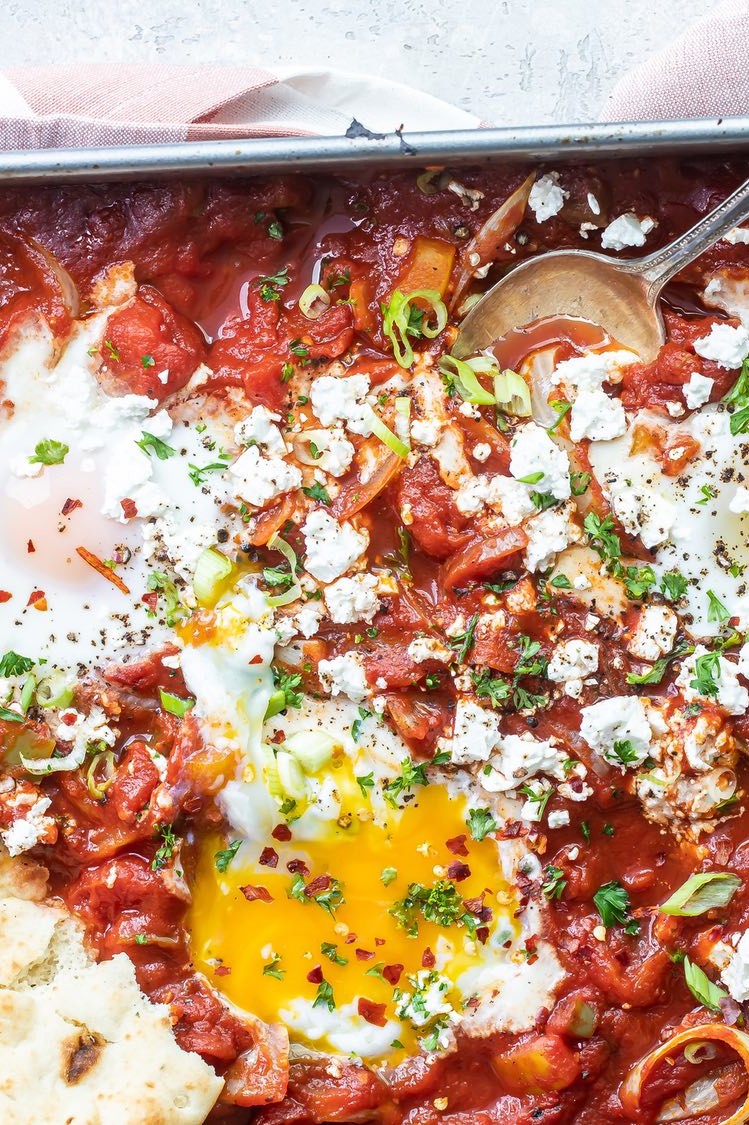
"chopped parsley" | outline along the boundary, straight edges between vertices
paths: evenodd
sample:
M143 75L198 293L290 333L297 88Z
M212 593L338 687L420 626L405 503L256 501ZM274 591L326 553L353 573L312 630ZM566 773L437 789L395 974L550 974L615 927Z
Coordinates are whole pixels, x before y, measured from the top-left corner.
M564 872L558 867L554 865L548 865L545 869L545 880L541 888L543 895L549 900L561 898L567 885L567 881L564 877Z
M302 488L303 493L309 498L329 506L331 503L331 498L326 488L318 482L314 482L311 486Z
M603 885L594 893L593 900L603 923L606 927L623 926L627 934L634 935L639 932L639 923L630 916L630 900L627 890L617 881L612 881Z
M482 671L472 673L472 680L475 692L478 697L488 699L493 707L498 708L507 701L511 693L511 686L509 682L493 675L490 669L483 669Z
M703 506L713 499L717 496L717 490L712 486L705 484L700 486L700 492L701 498L695 502L699 506Z
M23 656L9 649L0 660L0 676L5 677L19 676L24 674L32 669L35 663L34 659Z
M338 965L343 966L348 964L348 960L340 955L336 945L324 941L321 945L321 951L324 956L333 963Z
M374 783L373 771L366 775L358 775L354 777L362 793L362 797L367 797L368 790L374 787L375 781Z
M241 840L236 840L231 842L227 848L217 851L214 855L215 867L219 873L225 873L238 851L241 845Z
M69 447L66 443L50 439L44 439L36 444L34 455L28 458L30 463L39 463L48 466L62 464L69 451Z
M145 354L141 356L141 365L143 369L147 369L155 366L155 361L153 356L149 354Z
M260 277L255 279L253 284L258 287L261 299L266 302L276 301L280 300L280 290L289 283L288 267L285 267L274 275Z
M621 547L620 540L614 529L614 521L612 516L608 515L602 520L595 512L590 512L584 519L584 529L588 535L593 549L606 561L615 561L621 557Z
M749 359L744 359L739 377L734 385L724 398L723 401L728 404L733 404L736 408L730 417L730 429L733 436L749 431Z
M629 566L622 569L622 576L627 596L633 600L641 600L646 597L656 583L656 576L651 566L647 565L643 567Z
M499 826L492 813L488 808L474 808L469 811L467 822L467 826L472 838L477 841L483 841L488 835L497 830Z
M612 751L611 751L615 759L625 766L631 765L637 762L638 755L630 740L618 740L613 742Z
M422 763L414 763L409 757L401 762L401 773L384 784L383 789L383 795L386 801L394 808L399 808L398 800L403 795L408 796L416 785L426 786L429 782L426 773L426 765Z
M549 433L554 432L558 427L568 412L571 410L572 404L563 400L552 400L549 404L558 415L557 419L551 426L547 428Z
M189 462L189 470L188 475L196 487L202 486L206 482L207 474L212 472L223 471L227 468L230 460L228 456L222 455L220 459L201 467Z
M313 1003L313 1007L326 1006L330 1012L335 1010L336 1004L332 987L329 983L323 980L319 985L317 989L316 997Z
M698 657L694 663L695 678L690 681L690 685L697 693L706 697L718 697L718 680L720 676L720 654L716 652L708 652Z
M178 845L178 839L175 834L171 825L157 825L157 832L162 841L154 856L151 866L154 871L160 871L172 857Z
M672 601L676 602L686 593L688 585L687 580L680 574L676 571L666 573L661 577L660 584L660 588L663 594Z
M147 585L148 591L157 591L163 601L164 605L164 619L167 626L173 627L187 615L187 610L182 606L177 588L174 582L163 572L154 571L149 574Z
M281 960L280 956L274 956L272 960L263 967L263 975L269 976L281 981L284 979L286 970L281 968Z
M465 904L454 883L450 880L439 879L431 888L418 883L411 883L406 896L391 907L389 912L410 937L418 936L420 918L445 928L453 926L465 926L471 934L475 934L476 926L475 917L466 909Z
M458 663L462 664L466 662L469 652L473 645L475 637L475 632L479 617L479 613L474 613L469 622L465 631L447 639L447 643L457 654L456 659Z
M159 460L166 460L176 455L177 451L172 447L154 435L146 431L142 431L142 438L135 443L143 452L150 456L150 451L153 451Z
M706 593L708 601L708 621L720 624L724 624L730 619L730 614L726 607L712 590L707 589Z
M538 792L527 783L517 788L518 792L526 798L530 803L538 805L538 819L542 820L547 804L555 792L555 788L551 786L542 789Z
M283 240L284 235L282 225L277 221L273 221L268 225L267 230L268 236L277 241Z

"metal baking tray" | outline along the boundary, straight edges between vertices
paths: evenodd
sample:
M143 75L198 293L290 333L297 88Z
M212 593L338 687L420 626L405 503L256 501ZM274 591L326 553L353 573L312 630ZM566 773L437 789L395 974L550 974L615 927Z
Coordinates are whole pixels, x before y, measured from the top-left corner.
M0 152L0 182L6 185L51 182L120 181L148 177L199 175L242 175L286 172L444 165L483 165L495 162L536 162L559 158L567 161L661 155L671 153L736 154L749 150L749 117L629 123L586 124L474 130L376 134L361 133L355 136L278 138L19 151Z

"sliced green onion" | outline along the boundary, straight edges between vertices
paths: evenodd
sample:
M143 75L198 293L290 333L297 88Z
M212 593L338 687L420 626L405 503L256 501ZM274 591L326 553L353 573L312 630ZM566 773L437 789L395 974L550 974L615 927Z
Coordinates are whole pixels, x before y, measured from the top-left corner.
M698 916L710 910L727 906L735 893L742 885L742 880L736 875L729 873L707 873L693 875L659 907L661 912L669 915L689 917Z
M37 684L36 678L30 673L24 681L19 700L23 713L26 714L34 699L35 691Z
M56 670L42 679L36 687L36 704L44 708L57 708L64 709L68 707L72 701L74 694L74 686L64 672Z
M86 775L87 788L91 796L96 800L102 800L115 777L115 758L113 750L105 750L94 755L89 765ZM105 776L103 781L97 783L95 774L102 760L105 766Z
M411 399L406 396L395 398L395 431L397 436L410 448L410 431Z
M297 556L292 547L276 533L268 540L267 547L279 551L289 563L293 582L289 589L280 594L267 597L268 604L273 607L285 606L301 597L303 592L297 576Z
M410 450L409 446L404 442L380 419L376 413L372 410L368 422L373 433L398 456L404 459L408 457Z
M692 1064L697 1065L705 1061L715 1058L717 1055L717 1050L712 1044L705 1041L694 1041L686 1044L683 1050L683 1054L686 1060Z
M716 1012L720 1011L720 1001L728 996L725 990L711 981L699 966L686 957L683 963L685 979L687 986L699 1003L711 1010Z
M305 318L312 320L319 318L327 309L331 303L330 295L321 285L314 283L307 286L299 299L298 306Z
M486 372L496 371L496 364L492 364L486 357L480 357L467 361L460 360L450 355L446 355L440 358L438 366L440 371L450 379L454 388L463 400L472 403L483 405L494 405L496 401L495 395L482 386L477 377L477 371Z
M269 719L280 713L287 705L286 693L282 690L276 690L270 697L264 717L264 721Z
M299 800L304 798L306 794L306 783L304 773L298 760L292 754L279 750L276 757L276 761L279 779L284 795Z
M232 571L233 565L228 558L213 548L207 548L202 553L197 562L193 578L193 589L198 602L201 606L209 608L215 605L221 593L221 587Z
M424 170L416 179L416 184L418 189L425 195L432 195L437 193L439 189L433 182L436 177L440 176L444 169L439 169Z
M505 370L494 376L494 387L497 406L505 413L518 417L529 417L532 413L530 390L524 379L518 374L511 370Z
M445 305L437 290L414 290L406 295L398 289L393 293L389 302L383 306L383 332L390 340L397 363L405 369L409 369L414 360L414 353L408 336L421 336L431 339L439 335L447 325L448 313ZM435 323L430 325L427 318L429 314L425 312L417 328L411 324L411 318L414 312L423 310L411 308L414 301L420 301L429 306L435 317Z
M186 713L194 707L195 703L195 699L190 698L184 699L165 691L160 688L159 690L161 706L166 711L182 719Z
M264 746L263 749L265 761L263 771L264 780L268 791L271 796L281 804L284 799L284 792L280 777L276 756L270 747Z
M66 756L41 758L37 759L29 758L19 753L20 761L26 771L35 775L45 775L57 772L69 772L82 766L86 756L86 745L81 745Z
M340 747L341 743L324 731L316 730L301 730L289 735L282 747L295 758L306 773L314 774L328 762L336 749Z

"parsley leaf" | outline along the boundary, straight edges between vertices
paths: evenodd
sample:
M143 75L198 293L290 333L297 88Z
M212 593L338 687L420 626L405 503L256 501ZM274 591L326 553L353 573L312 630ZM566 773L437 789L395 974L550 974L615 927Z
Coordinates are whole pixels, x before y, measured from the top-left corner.
M241 845L241 840L236 840L231 842L227 848L217 851L214 856L215 867L219 873L225 873L233 859L236 855Z
M289 284L288 267L285 267L274 275L258 277L254 280L253 284L259 288L261 299L266 302L276 301L280 300L280 289Z
M332 963L343 966L348 964L348 960L340 955L336 945L328 942L323 942L320 947L323 955L329 959Z
M603 885L595 892L593 899L603 923L607 927L622 925L627 933L633 935L639 932L639 923L630 916L630 900L627 890L617 881L612 881Z
M158 871L162 869L171 858L178 845L178 839L173 830L172 825L162 824L157 827L157 832L162 841L154 856L151 866L154 871Z
M398 798L404 795L408 796L416 785L427 786L428 782L425 763L414 763L409 757L401 761L401 773L386 783L383 787L383 795L386 801L394 808L399 808Z
M706 593L708 601L708 621L723 624L728 621L731 615L725 606L713 591L708 589Z
M201 467L189 462L189 471L188 475L196 487L201 486L206 482L206 474L217 471L224 471L228 466L230 460L228 456L222 456L220 459Z
M313 1007L326 1006L330 1012L335 1010L336 1004L332 987L327 981L322 981L318 987L315 999L313 1003Z
M331 498L326 488L318 482L314 482L311 486L302 488L303 493L309 498L317 501L329 506L331 503Z
M469 652L474 642L475 632L479 617L479 613L474 613L469 622L465 631L452 637L447 637L447 644L457 652L457 662L461 664L465 663Z
M467 826L473 839L480 842L488 835L497 830L499 826L492 813L488 808L474 808L469 811L467 822Z
M675 571L665 573L661 578L660 583L660 588L664 595L674 602L679 600L686 592L688 585L687 581L682 575Z
M34 455L27 458L30 463L39 463L48 466L62 464L69 451L69 446L62 442L57 441L53 439L45 439L36 444Z
M590 539L591 545L596 552L605 560L618 560L621 556L621 546L619 537L614 531L614 521L612 516L608 515L602 520L595 512L590 512L585 518L583 526Z
M708 652L697 658L694 663L695 678L690 681L690 686L701 695L708 697L718 697L718 686L717 679L720 675L720 654L716 652Z
M31 670L35 663L32 658L24 657L9 649L0 660L0 676L5 677L19 676Z
M281 960L280 956L275 956L270 962L263 967L263 974L274 978L280 981L284 979L286 970L280 968Z
M146 431L142 431L142 438L135 443L145 453L150 456L150 449L154 452L159 460L166 460L176 455L177 451L172 447L154 435Z
M472 673L472 680L476 695L480 698L487 698L493 707L498 708L509 698L512 689L510 683L499 677L493 677L490 669L483 669L482 671Z
M471 934L475 934L476 926L476 918L467 910L454 882L446 879L439 879L431 888L417 883L411 883L405 898L396 902L389 912L408 935L414 937L418 935L419 927L419 917L443 927L465 926Z
M552 865L547 865L545 872L546 878L541 888L543 895L548 899L560 899L562 896L567 885L567 881L564 877L564 873L559 867Z

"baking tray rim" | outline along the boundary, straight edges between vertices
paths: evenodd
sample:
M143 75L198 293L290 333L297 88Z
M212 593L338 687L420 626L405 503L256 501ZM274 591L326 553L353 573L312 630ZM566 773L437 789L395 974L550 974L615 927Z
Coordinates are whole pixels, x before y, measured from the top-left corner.
M749 116L642 122L591 123L501 128L326 137L311 136L210 141L190 141L140 145L116 145L69 149L40 149L0 152L0 179L4 185L69 182L132 180L136 178L184 175L247 175L299 171L415 167L506 162L617 158L675 153L727 154L749 149Z

